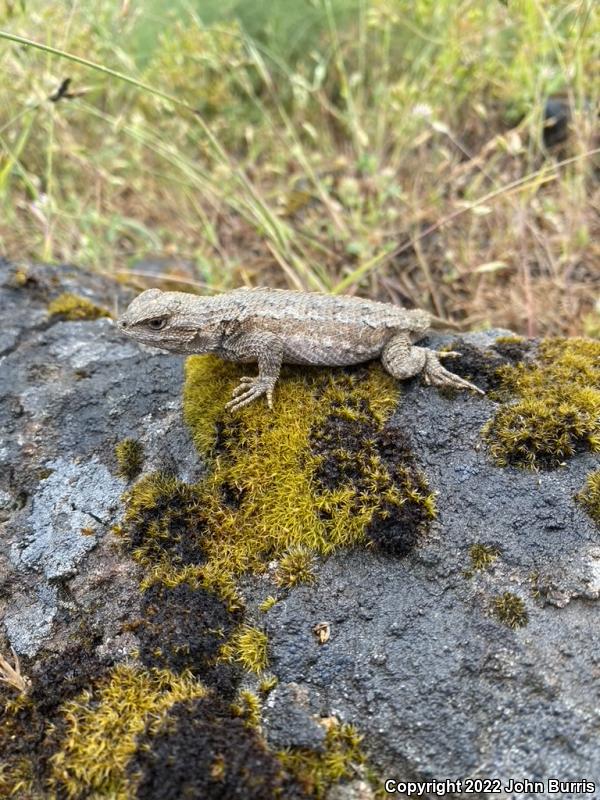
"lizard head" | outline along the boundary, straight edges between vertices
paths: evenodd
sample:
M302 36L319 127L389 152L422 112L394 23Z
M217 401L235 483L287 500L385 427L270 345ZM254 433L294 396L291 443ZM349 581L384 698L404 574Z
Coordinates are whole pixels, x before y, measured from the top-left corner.
M193 324L185 310L187 301L195 296L177 292L165 292L155 288L143 292L135 298L116 322L122 332L144 344L175 352L188 352L190 344L198 332L198 323Z

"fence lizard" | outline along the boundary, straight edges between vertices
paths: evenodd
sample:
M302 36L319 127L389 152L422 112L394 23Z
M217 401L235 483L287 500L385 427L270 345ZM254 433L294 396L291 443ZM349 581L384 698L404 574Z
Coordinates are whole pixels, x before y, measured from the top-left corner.
M142 343L177 353L213 353L224 359L242 363L258 362L258 376L242 378L226 408L239 409L265 394L269 408L282 363L328 366L348 365L379 358L387 371L396 379L405 379L422 373L426 382L434 385L470 389L483 394L479 388L444 368L438 359L459 354L432 350L413 344L424 337L431 323L431 314L422 310L408 310L390 304L354 297L275 289L238 289L221 295L206 297L180 292L165 292L151 288L135 298L117 323L122 331Z

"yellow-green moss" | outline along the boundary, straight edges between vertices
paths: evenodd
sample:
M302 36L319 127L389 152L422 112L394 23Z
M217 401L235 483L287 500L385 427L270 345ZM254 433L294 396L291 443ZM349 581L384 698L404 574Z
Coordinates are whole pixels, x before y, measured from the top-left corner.
M488 568L499 557L500 551L495 547L479 543L475 543L469 549L469 554L471 562L471 567L473 571L478 571Z
M600 470L596 470L588 475L586 482L582 490L578 493L577 498L579 502L596 523L600 525Z
M270 595L265 598L259 606L259 610L263 613L267 612L277 603L277 599L274 596Z
M498 374L501 380L500 399L515 400L504 403L483 431L493 457L501 466L512 465L531 468L548 468L557 467L578 450L600 451L600 342L583 339L549 339L540 344L537 361L533 364L524 363L501 367Z
M261 694L267 695L276 687L278 683L278 678L274 675L270 674L264 676L261 680L259 684L258 689Z
M154 669L146 671L127 666L117 666L109 678L94 690L86 690L76 698L65 703L61 709L66 729L60 748L51 758L51 787L58 793L69 798L92 797L109 797L113 800L129 800L134 794L125 770L136 749L136 737L144 731L156 732L164 722L168 711L175 703L205 696L207 690L188 673L176 675L167 670Z
M266 634L258 628L247 625L241 625L233 634L227 643L222 646L220 652L220 659L227 662L237 662L246 670L250 672L259 673L265 670L268 664L268 639Z
M250 727L258 728L261 720L261 702L257 695L250 691L242 689L239 693L237 701L231 705L231 709L234 716L243 718Z
M282 556L277 567L276 578L277 582L280 586L290 588L301 583L310 583L314 581L314 575L312 571L314 563L314 557L311 551L305 547L301 546L295 546Z
M115 448L115 454L118 464L118 474L122 477L131 480L139 475L144 461L144 449L142 443L135 439L131 438L127 438L117 444Z
M523 600L518 596L510 592L506 592L501 595L493 599L492 607L495 615L498 619L510 628L516 628L525 626L528 621L528 615Z
M357 465L367 488L360 493L351 481L330 489L317 485L316 473L324 458L311 449L311 433L333 413L342 419L350 415L358 426L370 424L379 430L398 402L398 385L383 369L374 365L363 379L337 371L287 371L276 387L274 411L260 400L232 415L224 410L224 403L242 374L240 367L209 356L188 358L184 399L184 414L200 453L210 459L217 441L226 445L212 461L212 469L203 486L202 492L207 530L203 543L210 564L218 565L218 573L236 575L248 570L261 571L271 558L281 558L299 548L325 555L342 546L351 546L364 540L364 533L375 514L408 501L421 503L428 514L434 514L433 497L407 478L404 486L396 486L381 459L372 452ZM222 500L225 489L235 497L231 504Z
M353 777L357 769L367 761L361 747L362 737L353 725L340 723L330 719L327 729L323 752L295 748L281 751L278 755L285 769L293 775L307 794L319 800L324 797L331 786L343 779Z
M60 316L68 320L93 320L102 317L110 317L111 315L108 310L93 303L89 300L71 293L63 293L50 302L48 306L48 312L50 316Z
M263 572L270 560L281 560L277 578L286 587L311 578L310 566L314 555L327 555L341 547L367 543L367 537L394 552L406 552L418 538L423 522L436 515L434 497L412 460L401 433L384 430L384 423L398 402L398 384L377 365L351 373L323 370L286 370L276 388L275 407L271 412L262 400L233 414L223 408L241 374L241 367L210 356L188 358L183 409L195 442L209 466L205 479L191 486L161 472L143 476L124 497L127 507L121 535L131 543L134 557L147 569L145 588L157 580L173 587L184 581L216 593L233 609L243 606L237 591L237 579L243 572ZM406 536L395 551L395 538Z

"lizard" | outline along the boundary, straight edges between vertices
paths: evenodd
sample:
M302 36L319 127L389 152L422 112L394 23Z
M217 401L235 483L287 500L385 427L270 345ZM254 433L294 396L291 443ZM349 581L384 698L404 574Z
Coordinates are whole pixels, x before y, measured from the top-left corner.
M379 358L385 370L396 379L403 380L421 373L428 384L484 392L473 384L444 368L439 359L460 355L454 352L436 351L414 344L424 337L432 322L432 317L426 310L402 308L393 304L350 296L339 296L323 293L269 288L237 289L216 296L201 296L185 292L164 291L154 288L143 292L134 299L116 322L122 332L144 344L181 354L214 354L233 363L258 363L258 375L242 377L225 408L232 411L243 407L264 395L270 409L273 405L273 392L283 363L322 366L341 366L355 364Z

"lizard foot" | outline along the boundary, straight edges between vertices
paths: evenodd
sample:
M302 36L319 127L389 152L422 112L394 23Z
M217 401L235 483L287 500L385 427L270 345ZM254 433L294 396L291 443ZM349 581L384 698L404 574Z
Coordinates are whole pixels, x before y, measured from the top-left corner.
M268 407L272 410L272 397L275 384L275 379L267 377L246 377L241 377L239 385L232 391L232 399L225 406L226 410L233 411L239 409L249 404L262 395L266 395Z
M438 352L428 351L426 362L423 372L426 383L441 387L449 387L459 389L470 389L484 396L485 392L475 385L455 374L445 369L440 362L439 358L450 357L454 357L461 354L451 351L444 351Z

